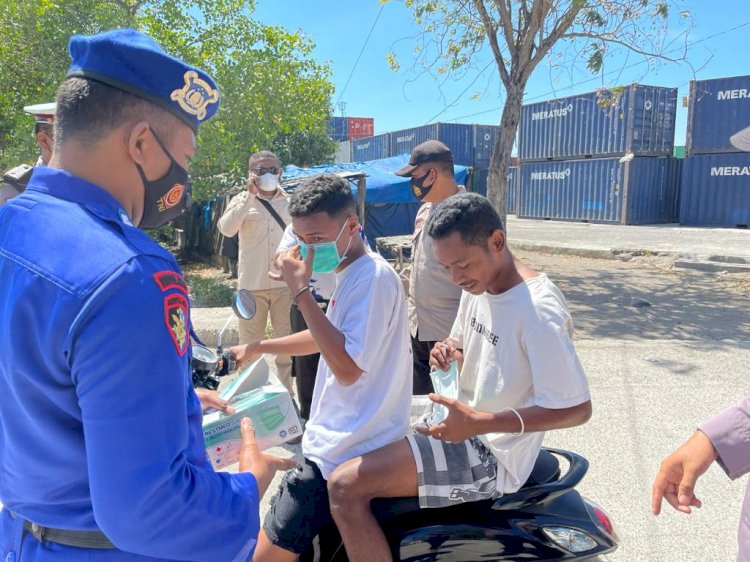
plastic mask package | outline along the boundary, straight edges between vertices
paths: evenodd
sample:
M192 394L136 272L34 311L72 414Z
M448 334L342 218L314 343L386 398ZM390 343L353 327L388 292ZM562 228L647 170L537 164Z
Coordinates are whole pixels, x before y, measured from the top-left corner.
M432 369L430 375L433 385L435 393L450 398L458 398L458 365L457 361L451 362L447 371L439 369ZM432 403L432 413L426 421L430 425L438 423L444 420L448 416L448 411L445 406Z
M220 411L210 411L203 415L203 433L207 455L215 470L222 470L239 461L239 454L242 443L240 425L242 418L249 417L253 424L258 445L262 451L299 436L303 430L290 395L283 385L267 385L235 396L229 400L236 410L234 414L228 415Z

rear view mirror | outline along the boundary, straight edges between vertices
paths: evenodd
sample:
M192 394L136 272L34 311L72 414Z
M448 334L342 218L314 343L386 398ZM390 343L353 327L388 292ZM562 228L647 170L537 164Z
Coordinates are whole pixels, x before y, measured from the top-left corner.
M255 300L252 294L246 289L241 289L235 294L232 305L232 308L236 316L245 320L250 320L255 316L257 309Z

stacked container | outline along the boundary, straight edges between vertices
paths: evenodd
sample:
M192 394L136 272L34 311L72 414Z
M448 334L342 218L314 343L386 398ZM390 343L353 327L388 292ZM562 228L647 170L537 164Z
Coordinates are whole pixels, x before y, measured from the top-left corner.
M627 224L643 224L675 221L679 186L679 165L672 159L677 93L676 89L633 84L620 88L590 93L523 106L519 131L519 151L521 160L518 216L527 218L573 220Z
M750 153L742 152L732 145L731 138L750 126L750 75L691 82L688 115L687 140L680 203L680 223L685 225L710 226L748 227L750 223Z
M390 157L392 155L390 151L390 143L391 133L386 133L378 135L351 141L351 161L358 162L373 160Z
M337 142L341 142L373 136L374 132L374 119L372 118L333 116L328 123L328 133L331 139Z

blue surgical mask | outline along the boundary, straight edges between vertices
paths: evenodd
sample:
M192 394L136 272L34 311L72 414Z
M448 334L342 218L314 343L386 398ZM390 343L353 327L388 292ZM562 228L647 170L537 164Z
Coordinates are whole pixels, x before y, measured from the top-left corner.
M337 244L338 240L348 224L347 220L334 241L313 244L309 244L299 241L300 251L302 258L306 259L308 247L313 247L314 251L313 262L313 273L328 273L334 271L346 257L349 248L353 237L351 237L343 255L339 255Z

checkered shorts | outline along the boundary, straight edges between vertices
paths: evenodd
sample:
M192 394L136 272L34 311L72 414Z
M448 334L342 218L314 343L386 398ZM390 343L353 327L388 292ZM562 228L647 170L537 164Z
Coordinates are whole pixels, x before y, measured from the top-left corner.
M496 489L497 460L478 438L474 437L459 443L449 443L419 434L409 434L407 438L415 458L418 474L418 490L420 507L425 508L444 507L463 502L468 502L494 498L500 495Z

